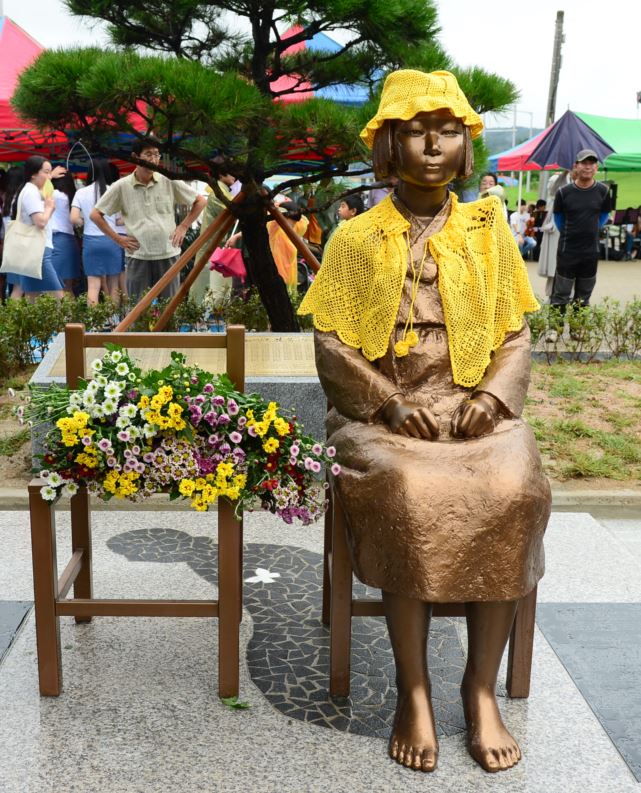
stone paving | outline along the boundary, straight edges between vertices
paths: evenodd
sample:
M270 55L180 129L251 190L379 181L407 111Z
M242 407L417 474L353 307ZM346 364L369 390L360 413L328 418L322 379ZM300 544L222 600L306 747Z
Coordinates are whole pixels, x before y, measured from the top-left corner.
M3 553L0 559L0 637L10 634L13 642L0 665L0 792L5 793L115 793L344 791L348 793L388 791L522 791L641 792L635 755L641 745L638 612L641 602L641 520L638 515L607 510L596 513L553 513L546 540L547 572L539 588L540 613L530 699L509 700L500 689L500 704L507 724L521 744L525 759L511 771L493 776L483 773L466 754L457 688L465 657L464 620L434 620L430 648L441 751L438 770L428 777L397 767L384 754L395 694L390 686L391 656L382 619L355 620L351 698L333 703L326 693L328 636L320 621L322 530L285 527L266 514L247 516L245 538L245 611L242 626L241 698L252 705L247 711L230 711L216 697L216 624L206 620L96 619L86 626L62 619L64 690L57 700L38 697L33 614L24 615L32 596L28 520L26 512L0 512ZM159 511L149 512L94 512L95 584L97 597L210 597L215 589L215 516ZM68 512L58 514L59 564L65 564L68 551Z

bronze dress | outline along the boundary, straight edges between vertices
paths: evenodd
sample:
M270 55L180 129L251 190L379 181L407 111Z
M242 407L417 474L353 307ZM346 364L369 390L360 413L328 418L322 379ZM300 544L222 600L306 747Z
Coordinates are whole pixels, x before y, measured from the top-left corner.
M510 334L494 355L480 383L474 390L457 385L452 380L447 335L438 286L438 269L428 250L414 309L414 329L420 341L406 357L395 357L392 347L402 336L411 303L412 271L409 265L397 318L386 356L371 363L357 350L342 343L335 333L316 332L316 362L321 383L333 407L327 417L328 443L335 446L342 472L334 482L347 518L350 548L356 576L367 585L427 602L500 601L521 598L535 587L544 571L543 535L549 518L551 497L533 434L520 418L529 381L531 351L527 323L520 332ZM380 417L382 407L396 393L429 408L440 424L438 441L409 438L392 433ZM476 439L456 439L451 434L451 418L461 402L475 390L488 392L499 400L503 413L493 433ZM426 228L397 201L396 206L412 224L410 232L411 254L418 269L428 237L441 229L449 216L449 202Z

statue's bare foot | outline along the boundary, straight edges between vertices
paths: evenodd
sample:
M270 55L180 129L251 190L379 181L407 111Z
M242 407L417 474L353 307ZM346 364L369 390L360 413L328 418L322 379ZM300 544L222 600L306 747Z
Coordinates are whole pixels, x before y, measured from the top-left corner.
M398 763L412 769L427 772L433 771L436 767L438 755L438 745L429 689L421 686L405 693L399 688L394 724L389 744L389 756Z
M494 691L480 685L465 677L461 689L467 729L467 741L469 753L487 772L495 772L512 768L521 758L521 752L517 743L505 727L500 714Z

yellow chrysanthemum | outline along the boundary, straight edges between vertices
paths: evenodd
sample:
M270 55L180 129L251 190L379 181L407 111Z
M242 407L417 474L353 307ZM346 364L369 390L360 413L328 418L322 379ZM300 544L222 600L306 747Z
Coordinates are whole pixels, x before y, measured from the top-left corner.
M289 423L281 418L279 417L274 420L274 427L277 433L281 436L284 436L290 433Z
M182 496L189 497L192 495L195 489L195 484L193 480L189 479L182 479L179 485L179 491Z
M274 452L278 449L280 444L278 440L274 438L270 438L263 443L263 448L265 452L270 453Z

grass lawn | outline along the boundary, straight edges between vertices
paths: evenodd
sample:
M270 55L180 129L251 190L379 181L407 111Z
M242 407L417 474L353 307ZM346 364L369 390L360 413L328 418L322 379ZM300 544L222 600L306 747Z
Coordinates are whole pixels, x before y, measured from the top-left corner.
M533 363L532 381L526 405L525 416L536 436L548 477L557 480L581 479L588 480L602 479L624 482L633 487L641 487L641 361L608 361L585 364L573 363Z
M553 480L575 486L641 489L641 361L613 361L585 364L563 362L552 364L533 362L531 384L524 415L536 435L547 475ZM29 380L30 372L26 372L0 384L0 481L7 487L24 487L30 478L30 433L11 413L11 408L19 400L10 398L6 392L9 387L19 390Z

